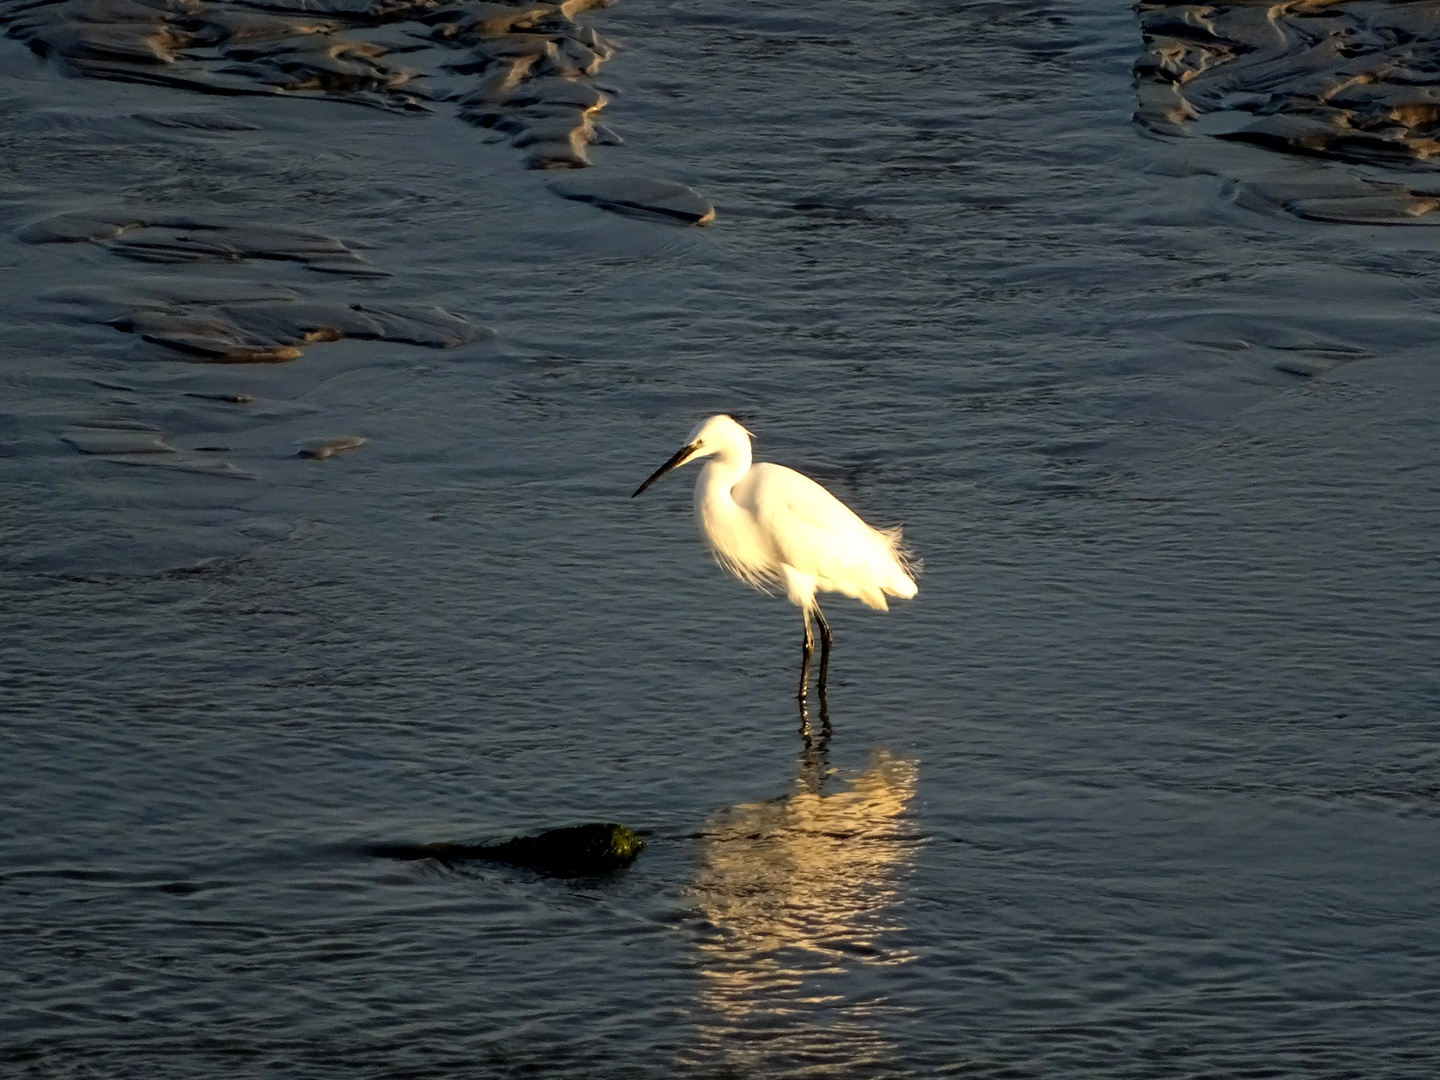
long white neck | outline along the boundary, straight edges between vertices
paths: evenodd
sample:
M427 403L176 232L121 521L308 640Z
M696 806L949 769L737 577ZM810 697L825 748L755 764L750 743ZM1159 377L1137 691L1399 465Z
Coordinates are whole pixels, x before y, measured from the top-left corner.
M701 470L694 492L694 509L697 526L718 553L732 559L739 546L745 542L749 522L737 507L731 490L750 469L752 457L748 439L728 443L710 457Z
M752 453L748 440L730 441L707 460L697 481L696 492L697 502L703 493L730 498L730 489L751 469Z

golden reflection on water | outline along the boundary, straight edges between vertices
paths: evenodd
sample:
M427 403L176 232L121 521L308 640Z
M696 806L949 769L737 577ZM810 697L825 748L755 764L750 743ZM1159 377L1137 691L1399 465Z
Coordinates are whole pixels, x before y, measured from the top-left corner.
M842 780L828 764L828 722L823 739L811 740L808 725L792 793L769 801L736 805L715 815L705 826L703 864L692 890L713 930L699 945L702 980L698 1049L711 1066L717 1055L740 1076L791 1067L882 1065L889 1049L873 1022L886 1006L865 977L868 968L907 962L911 955L885 942L899 926L892 906L919 843L904 817L916 789L917 763L875 749L861 774Z

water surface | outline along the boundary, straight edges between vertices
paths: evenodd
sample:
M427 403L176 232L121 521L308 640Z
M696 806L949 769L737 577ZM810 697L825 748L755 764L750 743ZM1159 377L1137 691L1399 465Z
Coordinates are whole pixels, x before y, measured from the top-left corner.
M272 1076L1434 1076L1437 1044L1437 638L1436 250L1429 229L1309 221L1244 191L1385 171L1208 137L1157 137L1131 122L1140 25L1126 8L1006 4L830 5L821 10L631 0L581 17L621 46L605 66L606 120L626 143L588 149L595 170L690 184L719 211L706 230L637 220L557 197L521 154L455 115L77 78L0 43L6 303L0 308L3 772L3 1061L20 1076ZM926 563L917 600L880 615L836 600L829 736L800 737L791 687L800 622L792 608L723 579L692 534L686 472L627 499L701 416L732 410L758 435L757 456L807 470L877 524L901 522ZM324 309L437 307L478 329L454 348L346 336L270 365L187 362L97 319L93 289L173 298L182 287L229 304L279 288ZM317 273L302 260L143 263L94 242L28 244L20 230L56 212L208 215L333 237L385 275ZM606 879L554 880L515 868L394 863L362 854L375 841L488 840L593 819L643 829L649 846L631 870ZM164 439L193 470L80 452L74 431ZM367 440L322 461L295 456L317 438ZM196 127L137 120L199 109L229 120Z

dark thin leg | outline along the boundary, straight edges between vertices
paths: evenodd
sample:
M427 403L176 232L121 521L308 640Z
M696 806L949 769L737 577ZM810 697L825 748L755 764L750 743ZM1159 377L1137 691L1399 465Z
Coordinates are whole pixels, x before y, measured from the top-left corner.
M827 679L829 658L833 639L832 631L817 604L814 610L815 615L819 623L821 634L821 659L818 682L818 688L822 701L822 711Z
M805 706L802 702L801 707L803 724L800 732L803 746L799 759L797 780L804 791L819 795L829 772L828 757L828 746L831 733L828 726L823 730L818 739L814 737L808 721Z
M807 750L812 747L814 731L810 719L809 705L806 697L801 697L798 702L799 710L799 733ZM825 692L819 690L819 712L820 728L818 745L823 750L833 733L833 727L829 716Z
M813 651L813 638L808 611L802 609L802 615L804 626L804 635L802 643L802 663L798 694L798 699L802 702L806 701L809 679L809 670L810 662Z

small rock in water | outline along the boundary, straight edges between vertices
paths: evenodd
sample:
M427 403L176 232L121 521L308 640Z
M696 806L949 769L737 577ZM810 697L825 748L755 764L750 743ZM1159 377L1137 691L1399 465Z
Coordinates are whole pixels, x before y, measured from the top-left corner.
M1309 378L1316 378L1326 374L1340 365L1341 361L1329 358L1290 358L1274 364L1275 370L1288 374Z
M247 393L215 393L187 392L185 396L234 404L247 404L254 402L254 397Z
M497 845L472 845L449 843L436 843L420 845L375 845L367 849L372 855L409 860L432 858L445 863L476 860L498 862L527 867L555 876L587 876L621 869L633 862L644 846L643 841L631 830L615 823L593 823L550 830L533 837L519 837Z
M365 444L367 439L357 436L342 436L332 438L316 440L308 444L299 451L297 456L317 460L324 460L335 454L357 448Z
M488 848L486 857L493 860L528 866L558 874L587 874L616 869L633 862L643 847L643 841L629 829L614 823L598 823L550 830L533 837L522 837Z
M589 173L550 181L550 188L564 198L591 203L604 209L629 216L699 225L710 224L715 218L715 208L690 188L681 184L632 176L594 175Z

